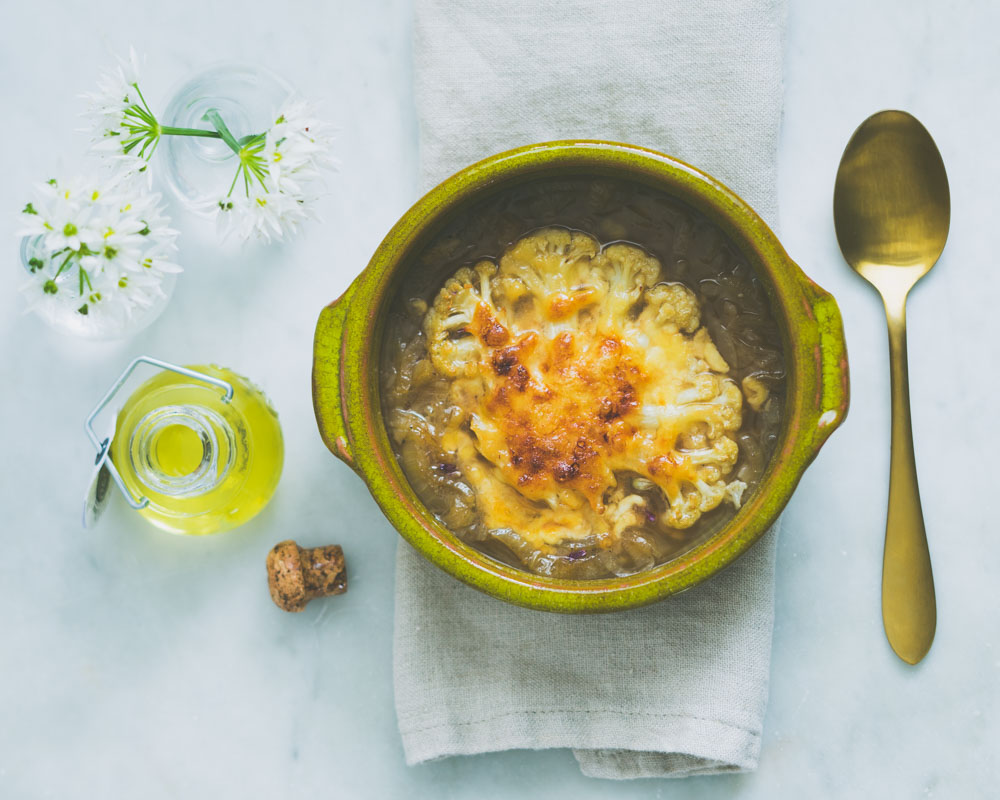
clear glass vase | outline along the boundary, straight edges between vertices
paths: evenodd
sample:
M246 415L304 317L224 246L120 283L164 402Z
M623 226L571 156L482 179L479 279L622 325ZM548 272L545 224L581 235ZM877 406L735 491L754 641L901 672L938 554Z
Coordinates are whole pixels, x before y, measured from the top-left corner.
M174 94L163 116L163 124L169 126L215 130L203 117L209 110L216 109L236 139L264 132L273 124L280 110L293 93L291 86L272 72L257 66L225 64L203 70L185 81ZM186 136L165 136L160 144L163 165L162 174L171 190L189 209L208 215L214 211L212 204L226 194L236 173L236 155L221 139Z
M53 300L39 302L32 307L32 311L48 325L61 333L94 340L114 340L130 338L145 329L163 313L173 293L177 277L174 273L167 273L160 286L162 294L157 295L149 306L133 309L130 315L105 313L98 310L93 313L81 314L75 306ZM20 255L22 264L26 272L31 273L30 261L36 257L45 257L40 250L41 237L25 237L21 240ZM67 290L72 291L71 281L75 279L70 271L56 281L61 285L66 284Z

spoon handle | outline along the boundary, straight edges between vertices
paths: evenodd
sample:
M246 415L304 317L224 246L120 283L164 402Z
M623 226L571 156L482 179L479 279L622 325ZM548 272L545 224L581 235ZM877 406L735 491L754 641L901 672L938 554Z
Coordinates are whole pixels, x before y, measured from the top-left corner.
M932 571L919 495L911 426L906 345L905 299L885 299L889 338L891 377L891 457L888 507L882 581L882 609L885 632L892 649L906 663L915 664L923 658L931 647L936 627L936 605Z

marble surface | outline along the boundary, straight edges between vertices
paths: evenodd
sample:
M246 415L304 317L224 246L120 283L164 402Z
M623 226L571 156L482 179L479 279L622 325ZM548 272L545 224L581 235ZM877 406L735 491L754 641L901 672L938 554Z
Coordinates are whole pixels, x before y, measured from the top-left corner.
M395 724L391 686L392 566L396 537L356 477L326 452L315 430L309 395L310 347L316 312L361 270L383 234L415 198L416 136L411 91L410 2L170 3L63 3L41 0L9 6L0 34L1 97L6 113L0 240L8 242L5 291L0 294L0 408L7 451L0 490L5 516L0 574L0 796L5 798L396 797L472 798L743 797L989 797L997 793L1000 695L1000 544L987 500L995 493L994 345L998 338L995 191L1000 174L998 90L1000 6L969 0L920 5L897 0L849 0L835 4L790 0L780 186L782 239L793 258L841 302L850 350L853 402L848 420L809 470L788 509L779 550L771 695L760 767L755 774L663 782L612 783L582 778L569 752L515 752L405 767ZM60 338L21 313L13 229L31 183L72 169L86 148L76 115L101 66L132 43L148 54L144 92L162 108L178 80L215 59L255 59L281 73L307 96L321 99L340 132L337 150L344 164L320 206L325 221L288 245L220 250L205 223L174 208L187 270L163 319L126 345L97 345ZM910 308L911 389L918 464L938 591L939 630L932 652L916 669L897 661L883 639L879 610L880 561L887 483L888 375L883 318L877 296L841 262L830 217L833 179L843 145L862 118L883 107L904 107L922 119L937 139L951 179L953 218L950 242L940 265L913 293ZM281 412L288 458L278 495L261 517L234 534L199 541L161 534L118 503L95 532L79 529L79 502L93 456L81 421L124 364L141 352L183 363L209 359L238 368L264 386ZM273 543L289 536L309 545L340 541L349 556L350 593L291 617L273 607L265 589L264 556Z

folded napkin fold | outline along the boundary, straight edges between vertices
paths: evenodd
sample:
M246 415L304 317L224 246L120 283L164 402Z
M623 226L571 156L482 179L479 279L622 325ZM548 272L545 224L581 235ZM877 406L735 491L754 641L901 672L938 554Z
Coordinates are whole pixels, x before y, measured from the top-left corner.
M704 585L651 607L608 615L566 616L518 609L474 591L437 570L403 542L398 550L394 647L395 700L408 764L449 756L522 748L572 748L584 774L605 778L676 777L753 769L757 763L767 694L773 612L774 552L778 531L772 530L736 564ZM468 164L507 148L558 138L597 138L630 142L670 153L711 173L737 191L773 225L776 219L776 153L781 112L784 0L750 0L697 4L682 0L565 0L555 3L472 0L416 0L415 75L423 186L427 188Z

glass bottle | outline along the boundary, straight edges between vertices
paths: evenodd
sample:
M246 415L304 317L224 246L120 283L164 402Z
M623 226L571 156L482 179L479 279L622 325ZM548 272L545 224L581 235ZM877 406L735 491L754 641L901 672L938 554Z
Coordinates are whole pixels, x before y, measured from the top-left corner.
M60 303L39 304L32 311L48 325L61 333L93 340L116 340L128 338L136 335L146 328L162 314L171 298L175 287L176 277L175 273L167 273L160 287L162 291L156 295L150 305L137 309L128 317L109 317L92 314L84 315L77 312L73 306ZM28 236L21 239L20 252L22 265L27 273L31 272L30 260L41 255L41 236ZM68 272L57 282L61 284L76 278Z
M169 126L211 130L212 126L204 120L205 113L212 109L217 110L236 139L264 132L273 125L281 109L294 93L291 86L272 72L255 65L223 64L202 71L185 81L174 94L163 115L163 124ZM213 203L225 195L235 173L236 155L221 139L189 136L164 136L160 144L164 166L163 175L172 191L191 210L208 214L214 213Z
M130 396L119 413L111 446L111 458L126 488L136 498L145 497L150 502L138 511L158 527L177 534L202 535L224 531L250 520L267 504L276 489L283 463L283 439L275 410L260 389L231 370L212 365L187 368L229 382L235 391L227 403L217 387L176 372L164 371L145 382Z

